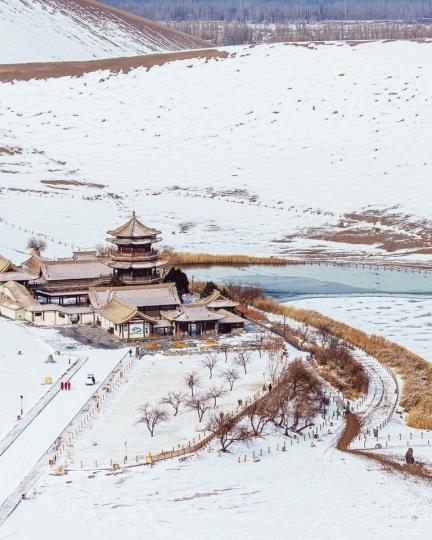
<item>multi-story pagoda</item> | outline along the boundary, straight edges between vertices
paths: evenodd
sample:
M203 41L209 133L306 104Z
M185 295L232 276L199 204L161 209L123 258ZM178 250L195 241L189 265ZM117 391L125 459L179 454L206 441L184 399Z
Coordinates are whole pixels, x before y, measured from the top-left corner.
M166 263L160 260L158 251L154 249L153 244L159 241L161 232L155 229L150 228L141 223L136 217L135 212L133 212L132 217L123 225L113 230L107 231L110 236L107 240L115 245L117 249L111 254L111 260L108 264L113 269L114 273L113 280L119 284L132 285L158 283L162 281L162 268Z

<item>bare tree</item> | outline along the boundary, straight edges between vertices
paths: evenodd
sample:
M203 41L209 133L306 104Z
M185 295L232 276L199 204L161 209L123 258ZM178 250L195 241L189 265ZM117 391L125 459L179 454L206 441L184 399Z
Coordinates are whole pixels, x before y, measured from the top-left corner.
M268 342L267 348L268 360L267 364L268 370L272 384L274 384L279 376L284 370L287 364L288 356L284 346L283 340L273 339Z
M169 416L167 412L162 409L156 408L151 408L150 404L148 402L139 409L141 411L142 415L136 423L144 423L147 427L152 438L154 435L154 431L157 425L163 422L167 421Z
M253 435L260 436L264 429L269 423L274 422L278 414L279 406L277 399L274 398L274 394L269 393L262 399L254 402L246 408L246 417L249 419Z
M333 337L331 332L330 330L324 322L317 327L317 333L321 347L325 348L329 346L331 342Z
M98 244L96 247L96 252L97 256L102 257L107 257L113 252L113 248L110 247L110 246L102 244Z
M212 386L209 390L208 389L207 396L211 399L213 399L213 407L216 408L217 404L217 399L218 399L226 395L226 391L221 387Z
M212 379L213 371L217 364L218 364L218 360L216 355L214 354L208 354L202 361L202 366L208 368L210 377L210 379Z
M303 364L301 360L294 360L287 368L281 377L277 388L272 394L272 399L275 399L278 407L278 411L275 420L275 425L284 429L284 434L288 435L289 431L300 432L307 427L313 424L314 418L320 410L325 398L320 381L317 378L314 373L307 369Z
M310 327L305 324L303 324L297 329L297 333L300 339L300 345L302 349L310 340L312 336L312 335Z
M265 336L261 333L259 334L258 334L254 341L254 345L257 350L258 350L260 359L262 356L263 350L265 349L266 345L265 340Z
M30 238L29 239L27 243L27 248L29 249L33 249L36 253L40 254L42 252L46 249L47 245L44 239L37 237L34 236Z
M224 342L225 343L222 343L221 347L220 347L224 354L225 358L225 363L227 363L228 357L228 353L231 347L228 343Z
M203 395L196 395L192 398L186 402L186 405L189 409L197 411L199 422L201 422L205 413L209 410L210 406L209 397L210 396L202 394Z
M169 405L174 409L174 413L173 417L177 415L181 404L185 401L186 397L185 393L177 391L169 391L165 397L160 400L161 404Z
M232 391L235 382L240 379L240 377L237 371L233 368L230 368L223 372L224 379L228 382L230 390Z
M251 360L250 354L246 351L243 351L239 352L234 363L238 366L243 368L245 374L247 374L247 366L250 364Z
M214 434L216 439L220 442L222 452L226 452L231 445L236 442L247 442L251 437L251 433L244 425L239 425L237 419L222 414L218 415L216 414L211 417L206 426L206 430Z
M198 374L195 372L190 372L186 374L185 378L185 382L186 384L189 388L190 389L192 398L194 397L194 391L198 385L199 385L200 381Z

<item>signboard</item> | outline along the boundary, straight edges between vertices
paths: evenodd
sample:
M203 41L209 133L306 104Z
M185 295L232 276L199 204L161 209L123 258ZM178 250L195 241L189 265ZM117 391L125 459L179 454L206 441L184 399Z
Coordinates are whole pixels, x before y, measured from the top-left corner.
M144 332L143 331L143 326L141 325L133 324L131 325L130 326L130 335L136 337L143 336Z

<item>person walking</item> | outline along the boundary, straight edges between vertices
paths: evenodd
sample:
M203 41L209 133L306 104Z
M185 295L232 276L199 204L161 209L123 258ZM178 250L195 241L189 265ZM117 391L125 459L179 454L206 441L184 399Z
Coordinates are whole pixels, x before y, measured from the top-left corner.
M64 382L61 382L60 388L62 389L60 390L64 390Z
M407 465L408 464L414 464L413 448L409 447L407 451L405 457Z
M67 383L67 389L70 390L71 390L71 383L69 380Z

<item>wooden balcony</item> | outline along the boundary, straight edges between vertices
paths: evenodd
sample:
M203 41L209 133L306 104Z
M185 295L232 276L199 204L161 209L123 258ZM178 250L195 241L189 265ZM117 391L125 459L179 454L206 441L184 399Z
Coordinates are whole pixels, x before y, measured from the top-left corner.
M126 262L132 262L151 261L158 260L159 256L158 252L154 250L150 251L152 252L131 254L127 253L115 252L111 253L111 257L113 261Z
M159 276L139 276L141 277L135 276L133 277L125 275L121 275L121 280L124 285L137 285L156 284L161 282L163 279Z

